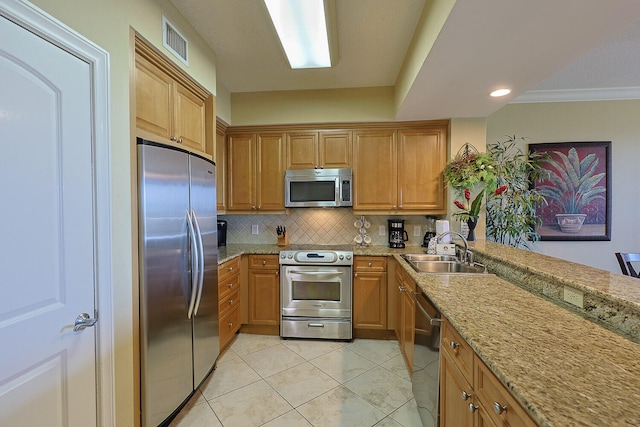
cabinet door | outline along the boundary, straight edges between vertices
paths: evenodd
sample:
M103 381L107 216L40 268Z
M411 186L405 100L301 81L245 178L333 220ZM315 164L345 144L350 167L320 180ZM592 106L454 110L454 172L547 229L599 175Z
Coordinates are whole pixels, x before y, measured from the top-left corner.
M318 152L320 165L324 168L352 168L352 142L350 132L346 131L325 131L319 133L319 139Z
M386 329L387 325L387 297L386 280L387 274L378 272L355 272L353 284L353 316L354 328L365 329Z
M447 353L441 351L441 360L440 375L441 379L440 390L440 425L443 427L469 427L473 426L473 413L469 411L468 406L472 401L472 396L473 391L470 385L460 373L456 367L454 362L450 360ZM465 399L462 394L464 392L470 396Z
M318 156L318 136L317 132L296 132L292 133L287 133L286 145L287 155L287 169L312 169L320 167Z
M255 134L238 134L236 135L229 135L227 146L227 166L228 174L227 193L228 197L227 202L227 210L242 210L249 211L256 208L255 185Z
M396 135L395 130L377 130L375 131L354 131L353 150L354 177L353 210L391 210L397 208L397 170Z
M285 209L284 204L284 182L285 160L285 149L282 134L259 134L257 137L257 160L256 183L256 197L257 209L263 211L281 211Z
M400 344L402 351L403 334L402 336L403 330L402 307L403 307L403 292L404 286L403 282L402 267L396 265L396 269L395 280L396 280L395 287L396 296L395 305L395 323L394 327L397 339Z
M415 317L415 303L413 297L408 293L412 291L405 286L405 290L402 294L402 337L401 346L406 365L410 373L413 369L414 347Z
M201 152L205 152L205 101L197 96L187 88L176 82L174 85L175 88L174 101L175 114L174 133L180 143L185 146Z
M215 156L216 168L216 188L217 210L219 214L226 210L226 197L227 191L226 186L227 178L226 180L227 168L227 152L226 135L222 130L218 129L216 133L216 139L215 146L216 152Z
M445 194L443 176L442 172L446 163L446 142L444 129L398 130L398 208L406 210L445 210Z
M273 270L267 269L257 270L249 269L249 325L279 325L280 321L280 283L279 270Z
M135 74L136 106L136 126L139 128L157 135L168 139L173 136L173 126L172 122L173 114L173 106L172 102L173 94L173 80L161 70L140 55L136 55Z

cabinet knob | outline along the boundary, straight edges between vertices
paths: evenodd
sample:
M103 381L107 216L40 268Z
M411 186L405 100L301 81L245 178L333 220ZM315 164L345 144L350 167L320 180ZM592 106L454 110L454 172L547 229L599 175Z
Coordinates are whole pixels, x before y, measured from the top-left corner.
M262 260L262 265L266 265L266 260Z
M478 410L478 406L473 404L474 403L469 403L468 405L468 409L470 413L473 413Z
M355 272L354 277L358 277L358 273L356 273Z
M233 267L228 267L227 269L229 272L233 270Z
M372 263L370 261L368 264L368 267L372 267Z
M277 276L279 276L279 271L276 271L275 274Z
M232 288L233 287L233 283L228 283L227 287L228 285L228 288Z
M177 137L174 135L170 137L170 140L175 142L176 140L177 142Z
M397 205L393 205L393 209L397 209Z
M463 390L461 394L462 399L465 401L472 397L472 395Z
M231 299L228 301L229 305L233 305L234 300L232 299Z
M495 413L499 415L507 411L507 407L506 405L502 405L498 402L494 402L493 407Z
M400 292L404 292L405 290L405 288L404 287L399 285L398 288Z
M231 322L229 322L228 325L229 328L232 328L233 327L233 323Z
M256 208L256 206L254 205L252 205L252 209L255 210Z
M453 342L455 341L450 341L449 345L451 349L455 350L459 347L459 343Z

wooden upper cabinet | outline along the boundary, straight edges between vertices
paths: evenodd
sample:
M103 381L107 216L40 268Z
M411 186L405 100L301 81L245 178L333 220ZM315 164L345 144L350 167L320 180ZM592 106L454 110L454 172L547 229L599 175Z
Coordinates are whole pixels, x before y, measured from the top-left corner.
M444 129L414 129L414 130L398 130L398 208L406 210L442 210L446 209L445 202L444 181L442 172L446 163L446 137Z
M354 167L353 190L353 210L391 210L397 208L397 159L396 136L395 130L381 129L383 130L374 130L354 131L353 144L353 163Z
M136 37L135 44L135 102L136 124L139 136L157 139L158 141L212 156L214 110L213 96L190 78L153 48Z
M257 169L256 174L257 180L256 184L257 192L256 196L257 208L259 210L277 211L285 209L284 204L284 186L285 152L283 134L258 134L257 139Z
M227 210L244 210L246 211L255 210L255 158L256 140L255 134L239 134L228 136L227 149L227 169L228 173L227 178Z
M173 126L173 107L172 103L173 81L170 77L144 58L137 54L135 67L136 95L136 126L140 128L167 139L171 138Z
M285 161L284 138L282 133L266 134L229 134L227 140L227 180L227 211L284 211L284 177Z
M351 135L349 131L301 131L299 132L288 132L286 137L287 161L286 169L309 169L332 168L350 168L352 165L351 159L352 153Z
M227 152L226 135L224 129L219 126L218 125L216 131L215 156L214 160L216 164L216 189L217 209L218 213L223 213L226 209L227 191L226 186L227 178L226 180L227 168Z

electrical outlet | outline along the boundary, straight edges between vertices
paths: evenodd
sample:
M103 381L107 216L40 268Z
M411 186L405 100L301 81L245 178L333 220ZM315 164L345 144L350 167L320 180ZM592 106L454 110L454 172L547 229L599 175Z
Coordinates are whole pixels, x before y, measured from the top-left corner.
M253 224L255 225L252 225L252 234L254 235L258 235L259 233L259 226L257 224Z
M417 225L419 226L414 226L413 235L414 236L421 236L421 226Z
M584 293L581 291L564 285L563 292L563 297L564 301L576 306L580 308L584 308Z
M379 236L384 236L386 234L386 230L384 225L380 225L379 228Z

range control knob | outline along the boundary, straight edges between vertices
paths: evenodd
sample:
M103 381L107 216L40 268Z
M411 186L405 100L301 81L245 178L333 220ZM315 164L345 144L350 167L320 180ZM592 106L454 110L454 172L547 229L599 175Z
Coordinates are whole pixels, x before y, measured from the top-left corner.
M284 252L280 254L280 258L283 259L287 258L286 257L286 252L285 254Z
M347 254L346 258L348 259L346 260L350 260L352 258L350 254Z
M290 252L287 256L288 259L292 259L293 258L293 254L291 253Z
M342 260L344 259L344 255L340 254L342 255L339 255L339 259Z

